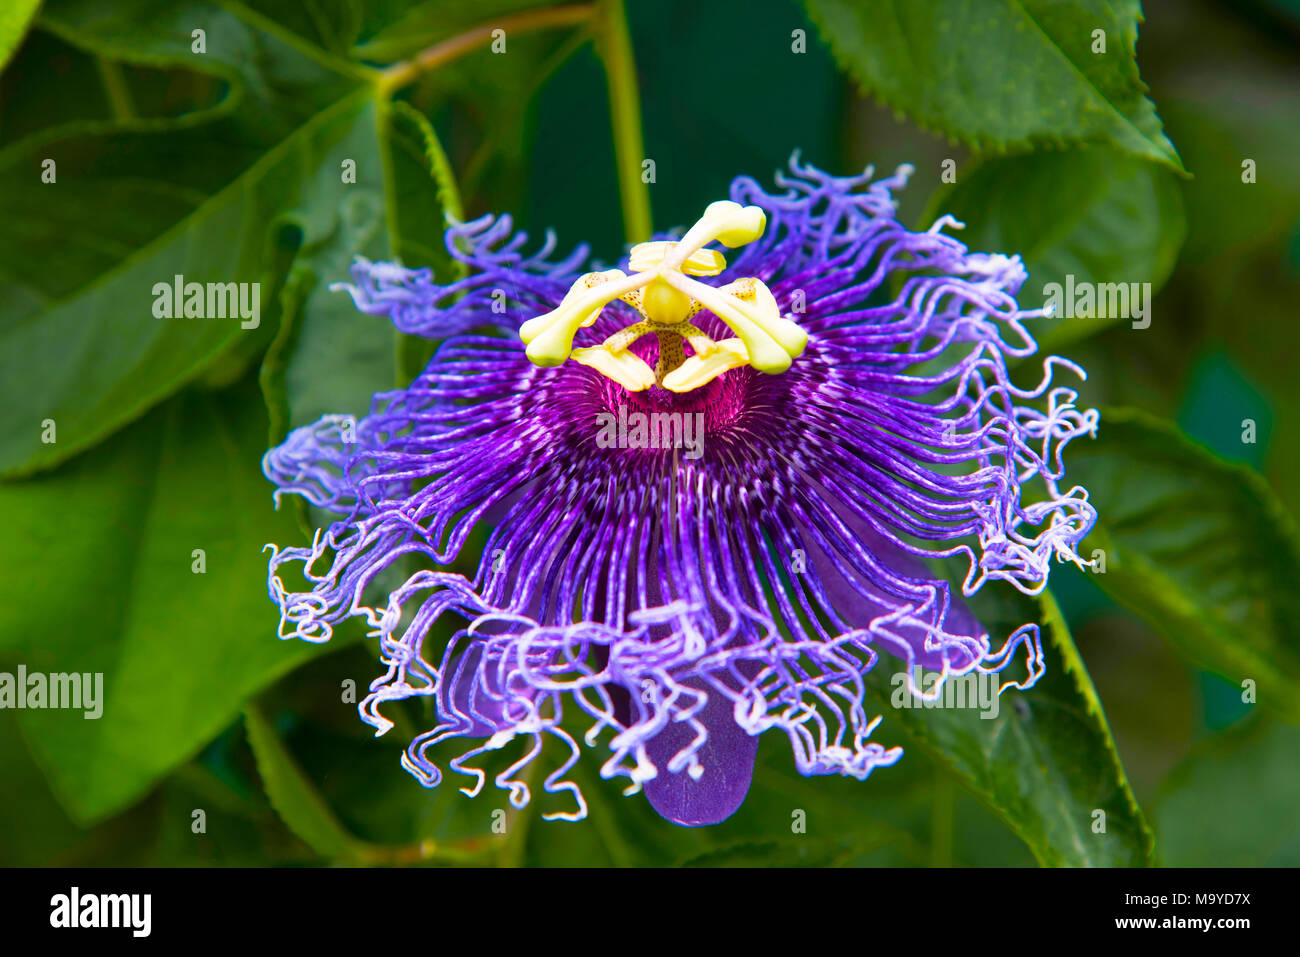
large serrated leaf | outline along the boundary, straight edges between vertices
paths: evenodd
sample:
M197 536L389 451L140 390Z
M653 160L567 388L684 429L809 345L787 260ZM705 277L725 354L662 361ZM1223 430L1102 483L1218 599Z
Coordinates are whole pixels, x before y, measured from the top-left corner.
M1175 426L1134 408L1104 408L1097 439L1071 446L1071 479L1087 487L1100 516L1083 549L1086 556L1099 549L1105 555L1105 571L1093 578L1106 592L1140 616L1188 659L1235 682L1254 681L1260 703L1295 719L1300 718L1300 657L1300 542L1295 523L1260 474L1245 466L1223 461L1182 434Z
M1007 150L1047 144L1102 144L1182 170L1178 155L1165 134L1139 75L1135 54L1140 11L1136 0L1113 3L1106 0L804 0L810 15L840 61L865 91L922 125L980 149ZM1104 34L1105 52L1093 52L1097 30Z

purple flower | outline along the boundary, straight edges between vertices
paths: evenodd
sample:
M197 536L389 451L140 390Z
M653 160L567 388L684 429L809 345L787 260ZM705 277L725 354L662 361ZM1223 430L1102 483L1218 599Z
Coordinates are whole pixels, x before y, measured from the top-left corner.
M459 738L462 753L446 762L477 795L486 781L476 759L501 747L518 759L494 780L521 807L531 796L519 774L549 739L543 789L570 795L573 807L547 816L579 820L587 804L568 774L585 746L607 752L600 775L625 777L665 818L684 825L716 824L737 810L749 787L759 733L776 728L788 737L799 772L865 777L903 752L869 740L880 721L864 708L864 677L884 653L894 671L997 672L1022 655L1028 688L1044 669L1037 625L991 637L961 600L996 578L1032 595L1045 587L1051 558L1082 563L1074 548L1095 521L1084 489L1062 487L1064 445L1096 429L1097 413L1075 408L1076 392L1052 384L1058 366L1083 378L1075 364L1050 356L1035 387L1013 386L1006 363L1037 352L1014 296L1027 276L1020 258L970 252L942 230L961 225L947 216L920 234L898 224L892 195L911 171L836 179L797 161L770 194L745 177L683 237L637 245L618 270L581 273L587 249L553 261L553 236L535 253L504 215L452 227L446 245L471 271L466 279L439 286L429 270L358 261L347 289L362 312L388 315L401 331L444 341L409 389L376 395L370 414L354 424L333 416L293 432L263 463L278 487L333 514L310 547L272 548L269 587L282 612L280 635L324 642L347 616L365 616L387 666L359 710L383 734L387 701L429 695L437 721L406 748L402 764L429 788L443 778L430 749ZM970 564L959 590L931 570L925 559L957 555ZM287 563L299 564L311 590L290 592L279 575ZM467 544L478 526L491 529L480 556ZM458 559L477 563L471 578L449 569Z

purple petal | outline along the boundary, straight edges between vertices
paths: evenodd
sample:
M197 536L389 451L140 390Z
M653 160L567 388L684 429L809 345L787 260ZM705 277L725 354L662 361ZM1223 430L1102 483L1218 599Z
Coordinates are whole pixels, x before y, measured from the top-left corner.
M698 732L683 721L671 724L645 745L649 758L659 770L658 775L644 784L646 796L656 811L668 821L689 827L713 825L726 820L741 806L750 787L759 740L736 725L731 702L721 694L711 693L705 706L697 716L707 731L709 738L696 754L704 773L694 780L686 770L673 774L666 770L673 756L693 741ZM700 682L686 682L690 687L701 688Z

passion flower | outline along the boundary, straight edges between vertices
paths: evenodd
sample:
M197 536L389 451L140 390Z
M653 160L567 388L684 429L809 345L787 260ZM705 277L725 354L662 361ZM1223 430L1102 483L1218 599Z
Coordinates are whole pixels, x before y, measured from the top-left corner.
M1007 364L1037 352L1015 295L1027 276L1020 257L972 252L943 231L961 225L947 216L923 233L899 225L893 195L911 171L837 179L794 159L772 194L743 177L686 232L633 246L618 268L583 271L587 249L553 260L553 236L534 252L507 217L486 217L448 230L447 249L470 268L466 278L439 285L429 270L358 260L346 289L362 312L389 316L400 331L442 341L428 367L406 389L376 395L369 415L354 424L333 416L294 431L263 463L280 494L296 493L333 516L309 547L272 547L269 587L282 612L280 636L323 642L344 618L364 615L387 667L359 708L380 734L392 727L383 705L416 695L433 698L437 722L408 745L402 763L429 788L442 781L430 749L463 738L464 752L447 762L477 795L487 780L475 759L502 747L519 757L494 779L520 807L532 796L519 773L553 738L543 789L570 794L574 806L546 816L578 820L587 813L582 791L567 776L585 746L609 750L599 773L623 778L667 819L685 825L716 824L738 809L750 785L759 734L776 728L788 737L799 772L865 777L903 752L869 740L880 721L864 707L864 676L885 656L897 672L995 673L1023 654L1022 689L1044 670L1037 625L991 637L961 600L995 578L1032 594L1045 587L1052 558L1082 563L1074 548L1095 522L1085 490L1063 487L1062 449L1098 422L1053 375L1084 372L1066 359L1046 357L1037 385L1016 387ZM928 558L966 558L965 580L953 584L932 570ZM290 592L279 573L299 562L311 590ZM481 556L465 555L475 527L490 528ZM472 577L450 569L457 560L478 565Z

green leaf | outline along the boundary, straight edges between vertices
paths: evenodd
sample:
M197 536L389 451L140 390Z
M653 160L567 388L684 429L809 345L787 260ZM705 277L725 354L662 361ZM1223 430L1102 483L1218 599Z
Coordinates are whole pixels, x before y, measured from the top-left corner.
M247 735L269 800L288 827L324 859L349 864L485 863L501 848L501 839L494 834L494 801L471 801L451 784L430 792L403 769L400 758L409 733L414 734L406 705L396 703L389 713L399 725L392 734L378 738L359 720L355 703L338 694L321 694L321 687L340 688L346 681L363 688L375 674L374 653L354 644L339 653L318 657L262 695L263 702L275 701L281 720L271 723L259 703L246 711Z
M229 115L232 129L226 134L270 145L371 76L365 68L329 53L275 20L245 4L225 4L211 0L121 0L108 7L96 0L47 0L38 19L38 26L71 44L104 59L158 67L173 67L210 75L228 85L228 94L215 112ZM213 119L210 111L178 117L174 124L184 126ZM195 30L203 30L203 52L196 52Z
M1172 173L1155 165L1102 149L992 159L959 174L956 187L932 201L932 210L954 214L968 228L953 234L973 250L1021 254L1030 275L1018 299L1023 308L1041 308L1047 301L1046 286L1059 283L1062 296L1084 284L1148 283L1151 296L1161 288L1173 269L1186 232L1179 184ZM1058 311L1057 315L1035 320L1027 326L1045 352L1053 351L1137 314L1131 298L1128 314L1109 307L1104 289L1097 309Z
M460 793L458 775L432 790L425 788L402 766L401 755L411 737L429 726L400 706L389 711L398 721L399 727L377 740L372 729L360 722L355 703L344 703L340 694L321 694L321 687L339 688L338 674L345 673L362 689L378 674L374 653L354 645L353 654L325 657L274 688L274 699L295 718L283 733L284 747L291 750L297 764L348 833L364 842L371 862L402 856L401 848L423 848L415 857L450 861L491 854L500 849L500 837L493 833L498 810L514 816L503 794L486 793L476 800Z
M388 239L384 199L385 173L377 124L379 107L371 96L357 100L346 134L332 147L330 156L304 185L303 202L280 223L297 231L301 240L287 286L286 321L293 326L292 338L278 340L267 359L272 367L271 378L264 379L272 405L283 404L286 427L300 426L328 414L364 415L376 391L393 387L397 338L388 317L361 314L346 292L329 290L331 283L347 281L354 257L386 258ZM342 182L342 163L355 162L355 182ZM283 379L273 373L283 365Z
M0 67L4 66L17 49L30 23L40 6L41 0L12 0L0 11Z
M840 62L866 92L920 124L980 149L1022 149L1041 145L1102 144L1182 170L1177 153L1165 134L1138 73L1136 47L1140 10L1138 0L888 0L804 0L810 16ZM1105 53L1093 53L1096 30L1105 31Z
M1260 703L1294 719L1300 718L1300 595L1300 542L1295 523L1262 477L1249 467L1220 460L1168 423L1134 408L1104 408L1097 439L1074 443L1070 450L1070 480L1087 487L1100 519L1081 549L1086 558L1098 549L1105 553L1105 573L1093 576L1096 584L1147 622L1191 662L1236 682L1255 681Z
M263 542L300 539L291 511L274 517L258 463L268 429L260 413L244 412L237 428L222 423L189 394L155 407L188 382L230 380L263 350L284 302L285 314L268 378L280 391L278 429L333 411L364 411L374 391L393 386L398 338L386 320L357 313L346 293L329 293L358 253L380 258L440 251L444 203L455 199L448 165L428 122L407 107L394 116L354 79L337 78L299 92L294 83L320 77L331 56L295 30L291 8L191 5L159 10L147 0L110 14L75 0L55 0L43 23L62 37L98 55L154 64L192 62L231 83L230 99L242 102L239 118L210 109L200 120L69 127L29 139L2 157L18 169L58 145L81 165L60 165L59 190L42 193L29 174L8 198L14 221L31 228L5 232L13 273L0 278L9 317L0 312L7 380L17 388L0 431L0 463L15 436L20 473L59 464L142 415L144 420L38 483L0 487L20 513L103 517L104 528L86 540L104 559L66 584L86 596L72 616L62 656L107 662L108 698L125 694L136 704L74 728L55 717L28 733L52 786L78 820L98 819L136 798L150 783L215 733L245 699L313 650L274 641L275 608L266 600ZM212 519L228 549L238 540L251 550L194 580L223 585L221 608L183 607L170 620L201 623L200 675L220 684L220 693L194 692L205 704L197 709L168 690L198 680L177 662L183 681L137 688L135 674L149 672L166 614L154 620L139 609L149 587L176 603L183 592L159 570L133 568L140 551L149 559L169 543L119 538L117 523L133 528L152 508L149 476L162 457L179 455L175 430L208 449L206 477L219 477L223 453L238 446L248 484L214 503L206 487L193 492L195 513ZM152 285L180 271L188 281L263 281L261 329L241 331L238 320L160 320L152 316ZM35 601L0 625L12 648L32 658L22 633L34 633ZM169 495L159 525L193 526L195 518L171 515L177 491L163 471L156 487ZM104 593L121 605L108 630L91 620L92 596ZM43 269L44 244L71 236L86 240L60 251L61 271ZM207 26L208 55L189 53L191 23ZM15 571L33 561L25 544L4 557ZM69 371L55 383L37 378L39 368ZM268 515L278 531L262 530L248 516ZM40 441L47 420L53 420L57 442ZM347 159L356 163L356 181L342 175ZM325 17L316 24L328 33L341 22ZM72 545L84 532L56 529ZM286 122L304 111L309 118L297 129ZM92 736L74 758L72 742ZM297 391L284 388L291 365Z
M159 318L154 314L155 286L182 274L186 283L258 282L269 293L278 282L266 269L268 239L279 214L303 198L314 177L339 176L337 150L371 101L363 92L339 102L299 129L229 186L198 205L195 211L154 241L125 257L119 265L80 292L3 326L0 371L16 401L7 406L0 436L0 475L25 474L63 461L128 423L213 365L225 351L251 336L267 337L272 323L250 318ZM54 419L61 435L57 444L41 442L41 422ZM263 301L258 293L259 309L271 306L270 295Z
M450 257L444 241L445 231L452 221L464 221L464 212L459 189L449 160L432 126L424 115L405 102L396 101L386 115L387 122L381 125L381 142L387 146L386 204L389 227L389 246L392 257L406 264L431 267L437 280L443 285L463 278L468 270L465 264ZM438 343L416 336L399 334L397 385L404 387L425 369Z
M364 858L365 845L347 832L285 747L258 705L250 701L244 709L244 721L249 743L255 756L263 787L272 805L288 827L321 857L331 861L354 862Z
M412 266L432 266L440 282L463 274L441 243L449 215L460 218L459 199L449 166L428 120L406 104L380 105L372 100L364 105L347 137L334 149L335 162L322 164L319 176L307 187L302 207L283 221L298 231L301 243L284 299L286 326L267 355L262 381L275 416L277 440L286 430L331 414L365 415L375 393L405 384L428 363L432 343L397 334L387 317L362 314L345 291L329 289L332 284L350 280L349 270L356 257L405 261ZM338 158L354 159L356 183L340 182Z
M216 197L206 199L194 189L182 194L191 207L172 210L170 218L181 222L154 244L179 240L187 250L218 250L234 248L237 238L190 228L209 206L225 197L259 212L263 218L240 224L251 262L272 260L275 249L298 245L279 305L283 307L282 328L269 356L264 380L277 434L330 413L364 414L374 392L394 385L394 363L399 359L408 380L428 348L399 338L385 319L358 314L345 293L328 291L329 284L346 280L353 257L404 258L413 265L432 264L444 276L451 268L441 240L447 213L461 215L449 165L427 120L406 105L380 106L361 89L309 120ZM362 68L337 60L327 47L349 46L357 25L344 5L329 5L316 17L302 17L292 4L261 4L257 10L194 4L156 19L142 14L153 0L136 0L129 10L105 16L78 0L58 0L42 21L68 39L105 54L152 62L197 62L228 80L241 96L245 88L267 96L271 110L297 94L295 68L306 77L320 72L316 61L345 74ZM166 366L155 375L121 375L115 383L127 392L107 396L112 415L88 403L78 413L96 427L82 430L82 421L66 421L60 410L44 411L40 418L56 418L67 439L56 452L44 447L12 469L20 474L45 466L50 455L70 455L98 440L172 390L217 365L240 343L217 323L218 342L181 340L152 350ZM190 54L189 24L208 23L208 56ZM91 249L132 249L148 237L137 235L84 244ZM31 426L16 409L10 429L30 444ZM138 333L144 339L164 324L145 313ZM340 165L346 159L356 163L356 183L342 181ZM120 267L111 259L87 264L84 274ZM106 380L127 364L117 360L102 366ZM319 153L305 156L292 145L300 139ZM167 330L195 337L193 322ZM201 145L181 152L211 158L212 152ZM4 433L0 430L0 473L6 467ZM264 57L253 56L257 41L271 48ZM264 309L278 284L265 283ZM21 302L40 301L39 293L13 297ZM222 265L222 279L244 281ZM114 337L123 336L120 319L113 326ZM316 91L306 101L319 102L323 95ZM188 135L211 135L207 127ZM147 256L150 247L130 255Z
M1043 866L1144 866L1150 863L1153 841L1124 772L1100 702L1055 601L1047 593L1037 602L1009 589L994 594L988 586L967 603L995 640L1029 621L1041 621L1047 672L1032 689L1022 693L1011 689L1003 694L995 717L987 718L974 708L892 708L888 658L873 671L869 680L886 718L875 739L882 740L897 726L1016 832ZM1096 811L1104 812L1105 831L1098 833Z
M59 800L79 823L99 819L135 801L163 774L192 755L236 717L246 698L315 652L310 644L276 641L276 609L267 597L264 543L296 540L301 535L289 512L275 513L259 466L266 432L265 411L252 382L221 392L184 392L105 444L41 479L0 484L0 504L10 528L0 549L0 577L24 584L23 600L0 605L0 646L33 673L103 673L102 717L87 720L79 710L25 710L20 713L26 735Z
M1300 817L1295 813L1300 804L1300 766L1294 758L1300 751L1300 728L1264 721L1252 721L1205 742L1169 776L1152 814L1159 838L1159 854L1162 865L1178 867L1300 867Z
M4 766L6 797L6 813L0 816L0 867L33 867L49 864L52 859L77 843L82 833L67 817L54 799L39 769L33 762L19 731L18 712L7 709L0 713L0 766ZM0 669L13 675L16 664L7 653L0 657Z
M90 828L79 828L65 815L21 738L17 712L7 710L0 715L0 761L5 770L6 814L0 817L0 863L7 867L265 866L268 861L301 863L310 858L300 843L285 828L259 793L239 794L198 760L175 770L145 801ZM195 808L204 810L207 832L193 831Z
M264 29L301 42L324 54L345 58L365 26L364 21L373 13L378 13L385 21L396 15L393 7L401 8L409 5L410 0L320 0L304 3L299 0L246 0L243 15Z

